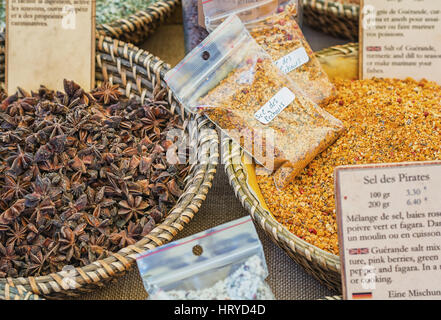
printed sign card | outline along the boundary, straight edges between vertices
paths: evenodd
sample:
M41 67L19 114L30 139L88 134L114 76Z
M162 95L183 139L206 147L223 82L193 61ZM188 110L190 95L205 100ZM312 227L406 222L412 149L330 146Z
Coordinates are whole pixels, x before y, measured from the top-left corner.
M339 226L339 238L342 273L343 293L345 299L441 299L441 209L441 162L421 162L419 163L409 163L338 167L335 172L337 217Z
M13 0L6 0L6 88L11 95L19 86L28 90L37 90L41 83L49 88L59 90L63 88L63 79L73 80L86 90L92 89L94 85L95 29L95 0L50 1L34 0L27 1Z
M391 77L402 79L410 77L420 80L424 78L441 83L441 73L435 71L441 69L441 9L439 0L364 0L361 4L360 27L360 79L366 79L374 77L385 78Z

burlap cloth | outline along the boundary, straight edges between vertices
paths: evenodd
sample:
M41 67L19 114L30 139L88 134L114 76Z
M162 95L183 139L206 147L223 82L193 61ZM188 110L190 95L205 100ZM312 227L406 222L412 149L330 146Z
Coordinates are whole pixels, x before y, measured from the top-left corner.
M327 289L289 258L285 252L276 245L258 228L259 235L263 245L269 270L269 276L267 280L278 300L309 300L320 299L336 293ZM229 183L223 166L220 165L211 190L200 211L185 229L178 235L177 239L191 235L242 217L248 214L237 199ZM153 53L172 65L180 61L185 55L181 14L179 10L173 18L172 23L161 27L142 47ZM85 300L96 299L127 300L146 299L146 294L136 266L133 270L122 277L100 289L78 297ZM328 37L304 27L305 34L314 50L344 43L344 41Z

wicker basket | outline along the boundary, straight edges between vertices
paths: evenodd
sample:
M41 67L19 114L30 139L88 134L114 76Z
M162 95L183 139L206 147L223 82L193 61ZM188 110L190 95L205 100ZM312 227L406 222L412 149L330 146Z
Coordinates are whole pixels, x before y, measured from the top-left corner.
M4 32L0 32L0 87L5 80L5 34Z
M167 64L147 52L127 43L99 35L97 39L96 74L97 82L108 81L114 84L118 84L126 96L136 96L142 99L152 97L153 88L160 88L168 92L167 98L171 107L171 111L181 116L184 121L183 125L188 133L190 145L197 148L198 162L193 164L185 182L185 188L183 194L163 222L156 227L152 232L139 242L120 251L103 260L81 268L76 268L74 274L70 274L69 281L63 281L64 272L38 277L0 279L0 285L8 285L23 290L27 290L46 298L59 298L67 296L75 296L82 292L86 292L101 286L106 282L122 275L133 266L137 254L162 245L172 240L197 213L211 186L216 170L219 143L217 134L213 125L207 118L199 116L189 116L177 102L163 80L165 74L169 68ZM75 289L66 283L75 283Z
M154 3L144 10L138 12L124 19L120 19L110 23L97 26L99 34L135 44L139 44L142 42L162 24L180 4L181 0L161 0Z
M325 0L303 0L303 9L304 23L314 28L336 37L347 39L354 41L358 39L359 35L359 18L360 6L356 4L343 4L338 2Z
M312 245L296 236L276 221L269 211L263 207L266 205L261 201L262 197L256 185L251 182L255 173L254 166L245 164L250 162L245 160L243 152L240 146L224 135L221 142L222 152L222 158L228 178L238 198L256 222L278 246L282 248L293 260L305 268L306 271L311 274L329 288L341 293L341 281L340 260L338 256L324 251ZM327 49L322 52L317 53L317 57L331 68L331 57L335 62L334 69L341 70L341 59L346 62L354 65L350 70L356 69L357 61L357 44L350 44L348 45ZM345 59L348 55L352 60ZM249 186L254 184L254 188Z

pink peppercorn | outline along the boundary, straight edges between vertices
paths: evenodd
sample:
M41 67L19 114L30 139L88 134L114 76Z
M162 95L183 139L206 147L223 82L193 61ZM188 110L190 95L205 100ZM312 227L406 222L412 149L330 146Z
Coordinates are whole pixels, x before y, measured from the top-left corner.
M315 229L311 228L309 230L310 233L317 235L317 231Z
M258 58L257 61L257 63L262 63L263 61L263 59L262 58Z
M425 111L424 114L425 117L428 117L429 116L429 112Z

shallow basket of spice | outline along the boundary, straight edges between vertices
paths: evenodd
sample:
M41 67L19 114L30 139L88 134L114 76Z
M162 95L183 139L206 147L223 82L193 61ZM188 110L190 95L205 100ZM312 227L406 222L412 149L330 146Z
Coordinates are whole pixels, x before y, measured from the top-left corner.
M359 22L360 0L336 0L332 1L324 0L303 0L303 17L305 24L336 37L348 39L354 41L358 39L359 35Z
M3 99L0 110L0 185L2 192L0 203L0 285L7 285L26 290L46 298L58 298L92 290L125 273L134 265L137 254L167 243L191 221L205 199L215 173L218 156L218 137L213 125L203 116L189 116L175 99L162 78L170 67L156 57L132 45L100 35L97 39L97 88L88 93L72 81L64 80L64 92L56 92L44 87L35 92L18 89L17 93Z
M226 137L221 138L222 156L230 182L237 196L259 226L263 228L271 239L285 251L291 258L324 284L337 292L341 292L341 277L334 193L334 170L336 166L365 164L440 160L441 154L440 140L441 132L441 121L440 106L441 86L429 81L386 79L357 80L358 46L353 44L323 50L316 55L336 87L338 92L319 105L329 113L336 116L344 123L346 130L335 142L312 161L295 179L290 185L283 189L277 189L271 176L258 175L254 164L244 155L239 146Z
M172 12L181 4L181 0L127 0L123 1L119 0L112 0L109 7L109 1L97 1L97 10L101 10L104 14L100 17L97 17L97 29L100 34L131 43L136 44L140 44L171 16Z
M1 29L0 32L0 84L5 82L5 34Z

